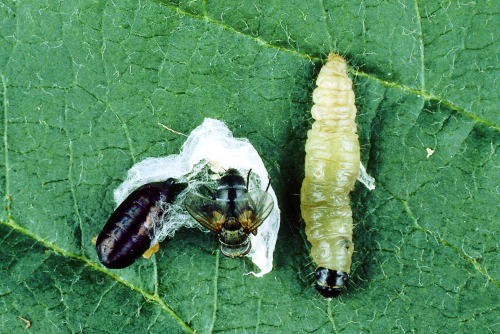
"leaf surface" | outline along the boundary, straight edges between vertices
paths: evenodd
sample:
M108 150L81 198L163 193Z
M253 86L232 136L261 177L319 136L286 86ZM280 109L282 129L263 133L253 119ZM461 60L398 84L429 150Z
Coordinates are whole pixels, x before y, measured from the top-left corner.
M500 301L499 236L500 96L498 92L500 15L494 1L461 2L409 1L271 1L255 3L244 1L41 1L3 1L0 7L0 136L0 193L4 200L0 208L0 297L1 331L7 333L218 333L445 332L498 332L498 306ZM224 120L237 137L247 137L265 160L283 213L273 271L262 278L244 274L255 269L249 259L227 259L219 254L217 236L196 230L182 230L162 243L159 253L124 270L108 270L99 264L92 241L115 207L112 194L133 164L147 158L177 154L186 138L179 133L188 134L207 117ZM351 196L355 220L353 276L347 290L338 300L326 301L317 295L313 287L312 264L299 210L299 192L303 176L304 144L311 122L311 95L319 68L330 51L345 56L354 79L362 160L377 183L374 192L357 185ZM159 122L176 131L167 131Z

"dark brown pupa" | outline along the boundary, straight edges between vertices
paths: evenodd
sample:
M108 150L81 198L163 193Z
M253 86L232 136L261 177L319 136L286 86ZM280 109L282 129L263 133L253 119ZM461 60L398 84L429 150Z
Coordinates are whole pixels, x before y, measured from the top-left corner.
M109 218L103 229L97 238L96 247L99 260L105 266L111 269L121 269L131 265L152 246L151 244L154 237L155 230L159 228L158 223L155 218L163 215L161 202L171 203L173 200L171 192L172 185L176 182L171 178L164 182L158 182L146 184L133 191L118 207Z
M354 247L352 240L353 223L349 197L349 193L353 188L359 173L360 150L355 120L356 114L355 99L351 80L346 73L346 62L341 56L331 53L326 64L322 68L317 79L317 87L313 93L314 105L311 112L315 121L308 135L306 146L305 176L301 190L301 212L306 225L306 235L312 246L311 255L317 266L315 273L316 289L323 297L330 298L338 296L348 281Z

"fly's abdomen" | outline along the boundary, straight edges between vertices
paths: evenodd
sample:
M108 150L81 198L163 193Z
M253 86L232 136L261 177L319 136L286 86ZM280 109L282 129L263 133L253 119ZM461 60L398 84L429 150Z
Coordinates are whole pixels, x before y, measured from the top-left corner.
M309 241L312 245L311 256L318 267L350 274L351 259L354 248L352 241L352 213L349 201L349 193L353 188L359 173L360 153L355 121L356 110L352 88L352 82L347 75L345 60L335 54L330 54L328 61L320 71L317 81L318 86L313 93L314 106L311 111L315 121L308 135L306 146L305 178L302 185L301 194L301 212L306 224L306 233Z

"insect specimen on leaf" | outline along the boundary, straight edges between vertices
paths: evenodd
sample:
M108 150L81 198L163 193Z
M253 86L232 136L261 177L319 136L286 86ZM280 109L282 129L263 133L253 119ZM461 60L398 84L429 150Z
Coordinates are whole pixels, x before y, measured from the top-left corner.
M347 76L345 60L341 56L331 53L326 64L322 67L316 82L318 87L313 92L314 105L311 112L315 121L309 131L306 146L305 176L301 190L301 212L306 225L306 235L312 246L311 255L317 266L314 274L316 281L315 288L324 298L332 298L339 295L348 282L354 246L352 240L353 224L349 196L359 174L360 152L355 120L356 113L355 100L351 79Z
M97 236L96 246L98 257L102 264L111 269L120 269L131 265L142 255L149 249L157 247L157 244L151 245L152 241L154 240L155 230L159 228L160 218L164 212L162 203L171 203L173 199L171 192L172 185L176 182L171 178L164 182L156 182L143 185L131 193L117 208L110 217L98 237Z
M246 185L244 179L236 169L229 169L220 180L215 197L209 190L211 198L206 197L196 193L191 194L185 201L185 205L187 210L193 218L206 228L218 234L221 245L221 252L226 256L231 258L244 256L250 251L251 247L249 233L257 234L257 229L264 221L273 209L274 201L268 192L259 190L248 192L248 184L250 173L248 175Z

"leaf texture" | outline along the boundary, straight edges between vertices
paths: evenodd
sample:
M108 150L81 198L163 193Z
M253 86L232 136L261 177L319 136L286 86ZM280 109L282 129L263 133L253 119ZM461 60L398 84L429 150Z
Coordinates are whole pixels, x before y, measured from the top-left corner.
M500 303L499 235L500 97L498 93L500 16L495 1L458 2L444 1L271 1L255 3L240 0L208 1L6 1L0 3L0 196L4 199L0 208L0 332L5 333L243 333L462 332L487 333L499 331L498 310ZM216 237L197 230L183 230L161 243L161 250L149 260L142 259L124 270L109 270L100 265L92 242L115 207L111 195L133 164L145 158L177 154L186 138L157 124L187 135L207 117L224 120L237 137L248 137L266 162L283 213L273 271L260 279L246 274L254 269L249 259L225 259L219 252ZM352 280L341 297L328 302L314 292L313 266L299 210L299 192L303 176L305 135L312 122L310 112L317 73L328 52L338 52L347 60L355 91L362 160L378 186L370 192L358 183L351 195L355 226ZM20 317L30 321L29 329Z

